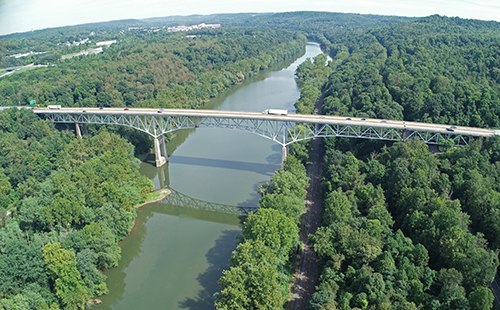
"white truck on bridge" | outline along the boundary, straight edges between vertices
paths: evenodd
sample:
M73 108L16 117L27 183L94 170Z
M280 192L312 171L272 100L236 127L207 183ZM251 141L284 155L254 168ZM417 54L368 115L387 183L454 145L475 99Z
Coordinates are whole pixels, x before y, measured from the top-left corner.
M48 105L47 108L50 109L61 109L61 105Z
M267 109L262 112L263 114L278 115L285 115L285 117L288 113L288 110L274 109Z

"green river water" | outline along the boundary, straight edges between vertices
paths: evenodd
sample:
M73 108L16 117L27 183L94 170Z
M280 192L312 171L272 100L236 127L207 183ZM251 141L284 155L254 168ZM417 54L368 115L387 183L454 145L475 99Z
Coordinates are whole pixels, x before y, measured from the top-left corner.
M160 203L151 204L138 210L138 215L134 229L121 243L122 257L117 268L106 271L109 294L101 297L103 303L98 309L128 310L147 309L184 309L197 310L214 309L213 294L218 291L217 281L229 265L228 261L236 245L236 237L241 231L237 207L256 207L258 203L257 185L267 181L281 165L281 146L259 136L234 130L204 128L179 131L167 146L170 162L160 168L155 168L152 155L141 165L140 172L154 180L157 187L168 186L175 190L175 195ZM322 52L317 44L308 44L304 55L282 69L263 73L236 87L224 97L213 102L213 108L227 110L260 111L270 108L294 110L293 103L301 96L294 76L295 68L307 58L311 58Z

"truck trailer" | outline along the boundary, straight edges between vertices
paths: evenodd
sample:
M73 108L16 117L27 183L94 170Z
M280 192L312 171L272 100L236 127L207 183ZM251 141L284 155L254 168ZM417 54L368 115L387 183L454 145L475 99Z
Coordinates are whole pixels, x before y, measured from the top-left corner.
M288 113L288 110L274 109L267 109L262 112L263 114L278 115L285 115L285 117Z

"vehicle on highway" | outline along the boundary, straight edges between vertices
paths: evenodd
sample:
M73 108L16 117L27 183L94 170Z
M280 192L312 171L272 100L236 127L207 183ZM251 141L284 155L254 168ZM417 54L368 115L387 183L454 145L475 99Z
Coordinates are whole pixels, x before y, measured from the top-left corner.
M386 123L387 121L386 120L382 120L381 122Z
M272 109L267 109L263 111L262 114L277 115L286 115L288 114L288 110Z
M86 110L82 110L83 113L86 113Z
M454 132L454 129L452 128L446 128L447 131Z
M452 126L449 127L455 129L458 127L454 125Z
M104 108L102 107L98 108L101 110Z
M363 121L367 119L365 118L361 118L362 121L363 119Z
M160 110L158 110L157 113L162 113L162 111Z
M351 118L346 118L346 120L351 120Z
M125 111L129 110L129 108L124 108Z
M61 105L48 105L47 108L50 109L61 109Z

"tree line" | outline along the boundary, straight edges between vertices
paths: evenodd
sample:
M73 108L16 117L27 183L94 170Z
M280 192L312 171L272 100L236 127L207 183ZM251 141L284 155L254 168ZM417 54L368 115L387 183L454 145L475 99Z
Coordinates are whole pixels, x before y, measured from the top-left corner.
M3 96L0 102L3 106L27 105L33 100L42 105L59 104L63 106L142 107L151 106L169 108L196 108L202 106L211 98L259 71L291 58L304 50L306 37L291 32L275 30L255 30L235 29L233 30L208 30L190 33L192 37L187 37L183 34L173 33L155 37L126 36L110 46L104 53L77 57L63 60L55 66L17 73L3 77L0 81L0 92Z

